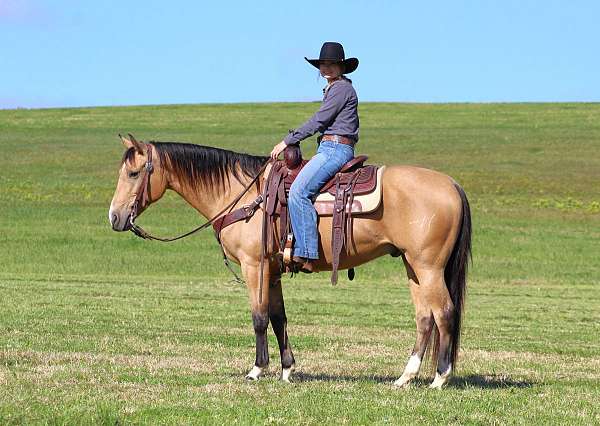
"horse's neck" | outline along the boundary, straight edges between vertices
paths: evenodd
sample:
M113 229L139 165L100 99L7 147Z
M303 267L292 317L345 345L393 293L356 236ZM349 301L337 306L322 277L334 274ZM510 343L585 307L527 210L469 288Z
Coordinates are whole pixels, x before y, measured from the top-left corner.
M225 190L204 190L200 188L192 188L175 176L171 176L168 180L170 189L176 192L194 208L205 217L209 219L213 217L221 211L237 197L244 189L251 179L244 179L242 184L229 172L229 179L230 185L226 185ZM258 193L254 184L240 200L233 209L235 209L257 197Z

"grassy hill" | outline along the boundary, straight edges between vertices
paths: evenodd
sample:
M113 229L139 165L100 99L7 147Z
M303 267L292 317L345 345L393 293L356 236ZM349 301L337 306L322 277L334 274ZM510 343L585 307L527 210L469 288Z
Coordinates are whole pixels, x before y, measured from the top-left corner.
M271 373L259 383L244 383L243 376L254 362L254 339L245 289L231 282L211 232L166 246L111 231L107 216L123 149L116 133L132 132L138 139L188 142L265 155L290 129L304 122L319 104L285 104L193 105L0 111L0 287L4 296L0 316L0 414L3 423L144 422L338 423L429 422L458 423L600 423L600 341L600 104L360 104L361 139L356 152L369 155L371 163L422 165L450 174L464 187L471 203L474 229L473 263L469 282L461 359L457 376L444 392L427 390L428 372L423 370L423 379L408 391L393 390L389 384L401 374L414 342L414 318L403 267L398 259L383 258L357 269L357 279L331 288L328 273L284 280L290 338L299 366L294 386L285 386L276 381L279 368L275 339L270 335ZM173 235L196 226L201 218L173 193L146 212L138 221L157 235ZM315 153L314 138L303 142L305 158Z

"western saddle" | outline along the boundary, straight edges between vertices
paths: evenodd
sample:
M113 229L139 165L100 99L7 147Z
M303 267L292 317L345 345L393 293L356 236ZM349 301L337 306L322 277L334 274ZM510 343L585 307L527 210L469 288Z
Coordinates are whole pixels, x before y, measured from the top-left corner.
M262 249L262 260L269 253L278 252L282 271L295 273L299 271L292 261L293 235L289 216L287 199L291 185L307 161L302 159L299 145L290 145L284 151L284 160L275 162L270 169L261 194L251 203L220 217L212 224L218 239L222 229L241 220L249 220L258 208L263 204ZM348 253L352 239L352 214L361 213L360 204L354 201L355 196L374 192L378 183L378 166L362 164L369 158L363 154L347 162L334 177L324 184L314 204L319 216L332 216L332 272L331 281L334 286L337 282L339 259L343 246ZM350 268L347 273L350 280L354 279L354 269ZM274 226L279 218L279 227Z

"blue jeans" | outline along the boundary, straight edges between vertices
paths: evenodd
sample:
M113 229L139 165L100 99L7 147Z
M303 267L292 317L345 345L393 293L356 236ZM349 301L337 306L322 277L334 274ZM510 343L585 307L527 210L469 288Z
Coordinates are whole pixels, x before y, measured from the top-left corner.
M293 251L293 255L313 259L319 259L318 244L317 214L313 204L314 200L318 194L321 187L340 170L343 165L354 157L354 147L331 141L324 141L320 143L316 154L301 170L291 186L288 200L290 217L295 240Z

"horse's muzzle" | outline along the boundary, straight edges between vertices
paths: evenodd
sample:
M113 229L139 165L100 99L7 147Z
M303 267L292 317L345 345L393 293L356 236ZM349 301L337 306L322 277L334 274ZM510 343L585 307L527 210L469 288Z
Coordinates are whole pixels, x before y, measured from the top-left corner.
M131 214L124 216L118 214L117 212L110 209L109 212L109 220L111 224L112 230L119 232L128 231L131 227L130 218Z

